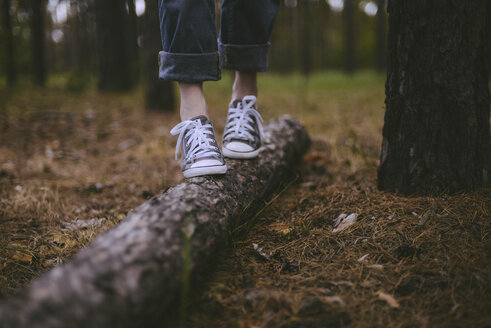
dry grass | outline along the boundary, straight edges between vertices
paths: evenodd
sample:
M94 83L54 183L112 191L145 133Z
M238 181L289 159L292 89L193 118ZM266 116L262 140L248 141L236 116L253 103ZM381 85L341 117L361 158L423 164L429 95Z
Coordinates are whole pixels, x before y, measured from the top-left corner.
M15 90L13 94L8 95L5 107L0 114L0 216L0 296L7 296L45 270L64 261L90 242L96 235L109 228L125 217L126 213L156 193L180 181L178 163L173 161L173 140L168 134L170 124L178 122L177 114L143 113L138 91L128 95L103 95L93 92L82 95L70 95L55 89L43 90ZM87 224L82 229L76 224Z
M284 81L273 79L260 90L267 89L267 97L262 99L263 105L273 117L285 110L304 121L315 141L300 168L298 181L275 201L246 236L235 243L234 249L221 265L190 310L189 327L424 327L482 327L491 325L489 283L491 279L490 246L491 190L451 196L406 198L376 190L376 172L383 119L383 80L369 75L358 76L352 79L320 74L304 85L300 78ZM346 230L334 233L334 221L343 214L358 213L358 220ZM253 248L254 243L273 256L267 261Z
M317 152L326 153L326 144L318 142L300 169L301 179L273 204L244 239L237 242L231 255L223 262L192 311L191 327L434 327L484 327L491 323L489 286L491 265L489 261L490 203L491 195L489 191L435 198L406 198L376 191L375 167L353 173L348 169L334 167ZM342 213L358 213L358 220L346 230L334 233L334 221ZM380 293L391 295L399 304L399 308L393 308L379 297ZM254 250L253 243L257 244L273 256L268 261Z
M234 247L195 297L196 301L190 306L188 327L368 327L383 326L406 327L482 327L491 325L490 271L490 224L491 190L450 196L409 198L376 191L376 175L383 118L383 77L363 74L349 78L332 73L315 75L308 81L300 77L267 75L261 80L260 108L266 119L289 113L305 122L315 142L299 168L298 179L261 214L256 225L235 241ZM169 128L179 120L176 114L143 113L138 91L128 95L102 95L92 92L82 95L68 95L52 90L45 94L35 90L16 92L8 97L0 123L0 296L9 295L41 272L65 260L91 241L95 235L117 223L128 210L181 179L177 162L173 162L174 140L168 134ZM223 129L224 109L227 105L231 79L227 74L223 82L206 84L211 116L219 132ZM343 214L358 213L357 221L344 231L333 233L334 221ZM81 222L104 218L101 226L94 225L81 229L70 229L70 223ZM253 243L272 255L267 260L254 250Z

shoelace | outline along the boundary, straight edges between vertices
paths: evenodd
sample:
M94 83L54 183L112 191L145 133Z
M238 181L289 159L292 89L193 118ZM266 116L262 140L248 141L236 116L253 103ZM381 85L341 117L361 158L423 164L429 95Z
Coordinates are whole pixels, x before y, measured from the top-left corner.
M254 141L254 136L250 133L254 131L253 123L254 125L254 117L257 123L260 137L261 140L264 140L264 133L262 125L263 120L260 114L254 107L256 103L256 97L252 96L245 96L242 100L241 104L235 108L229 108L229 114L230 122L227 127L227 134L224 139L224 142L234 138L241 139L245 138L249 141Z
M177 160L183 138L185 138L187 131L192 130L191 135L186 144L186 148L190 146L190 151L186 156L200 158L218 154L216 147L211 144L214 140L213 138L212 125L209 123L203 125L199 119L195 120L186 120L176 125L170 132L174 136L179 134L176 147L175 158Z

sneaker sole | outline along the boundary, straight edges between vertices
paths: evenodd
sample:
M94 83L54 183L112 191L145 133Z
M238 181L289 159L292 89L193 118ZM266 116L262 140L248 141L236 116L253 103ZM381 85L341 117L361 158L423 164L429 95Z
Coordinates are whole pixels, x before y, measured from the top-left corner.
M223 156L234 159L247 159L256 158L260 152L260 148L256 150L249 152L238 152L227 149L229 148L223 147L222 152Z
M212 175L219 175L224 174L227 172L227 168L226 164L221 166L214 166L202 167L192 168L187 170L183 172L184 177L186 178L190 178L199 176Z

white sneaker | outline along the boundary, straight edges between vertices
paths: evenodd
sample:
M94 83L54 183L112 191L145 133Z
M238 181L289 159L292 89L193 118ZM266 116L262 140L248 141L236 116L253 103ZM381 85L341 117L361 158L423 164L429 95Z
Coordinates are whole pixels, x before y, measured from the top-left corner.
M256 108L256 96L247 96L240 100L235 100L230 104L225 128L222 141L223 146L222 150L225 157L237 159L245 159L254 158L258 156L264 138L264 134L262 126L262 118Z
M181 149L181 160L180 162L184 177L188 178L205 175L226 174L227 168L224 159L216 140L212 124L206 116L202 115L180 123L173 128L170 133L173 135L179 135L176 147L175 159L177 160L179 149Z

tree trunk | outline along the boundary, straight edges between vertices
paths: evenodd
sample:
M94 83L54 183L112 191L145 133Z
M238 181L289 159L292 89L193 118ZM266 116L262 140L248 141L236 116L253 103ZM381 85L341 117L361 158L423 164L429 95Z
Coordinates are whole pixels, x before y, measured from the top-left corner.
M375 50L376 58L376 68L378 72L382 72L386 70L387 53L387 49L386 41L387 37L386 26L387 22L386 9L386 0L377 0L377 4L378 8L376 16L376 52Z
M136 85L138 81L139 74L138 47L138 33L136 9L135 4L135 0L126 0L127 12L127 23L125 24L126 32L125 34L127 42L126 43L128 54L128 58L132 77L132 86Z
M347 74L353 74L356 68L356 46L355 23L355 0L344 0L344 8L343 12L344 24L344 43L345 47L344 51L345 57L344 69Z
M486 43L490 40L486 25L491 23L486 17L491 9L489 1L484 0L449 2L445 0L390 0L388 4L389 22L389 55L386 88L386 109L380 165L378 173L378 185L380 189L398 192L404 194L422 194L471 190L489 185L490 143L489 119L490 109L487 68L488 48Z
M310 35L311 29L310 27L312 23L311 10L311 1L301 1L298 5L298 9L301 13L301 19L298 20L299 25L299 29L300 34L298 40L299 40L300 56L300 66L302 74L306 77L310 75L312 68L311 33Z
M296 120L286 116L265 126L265 134L269 140L256 160L231 160L227 162L229 169L226 175L216 177L200 177L189 179L148 201L130 213L119 225L99 237L71 261L54 269L32 283L30 287L18 296L0 306L0 327L58 328L63 327L162 327L162 314L177 310L175 304L186 306L192 284L199 280L211 267L211 263L225 247L231 232L249 220L257 211L265 206L265 202L280 185L294 177L293 167L302 157L307 148L309 141L306 131Z
M331 13L330 6L327 2L321 1L319 4L320 8L321 24L320 28L321 28L320 34L321 32L321 42L320 46L321 50L321 60L320 69L326 71L329 67L329 59L330 55L329 52L330 48L329 39L329 33L330 19Z
M16 77L15 63L14 56L14 47L12 30L11 13L10 14L11 8L10 0L2 0L3 24L5 39L5 67L7 78L7 83L10 87L15 83Z
M145 78L145 92L146 108L154 110L173 110L175 106L175 99L173 89L173 82L159 79L158 53L162 48L162 44L159 31L160 29L158 2L153 0L146 0L146 8L144 16L143 43Z
M99 89L104 90L128 90L133 84L132 70L130 60L131 55L128 52L128 44L125 25L127 21L126 0L109 0L99 1L94 1L96 17L97 33L97 42L99 65Z
M92 30L93 22L89 14L89 4L81 1L71 1L70 8L69 18L66 24L63 25L65 38L64 43L64 51L65 65L70 74L67 85L67 89L73 91L80 91L87 87L93 70L94 56L94 44L93 40L94 34Z
M45 28L44 24L45 6L45 0L30 0L31 9L31 15L30 19L31 35L32 75L33 83L39 86L44 86L46 79L45 45Z

